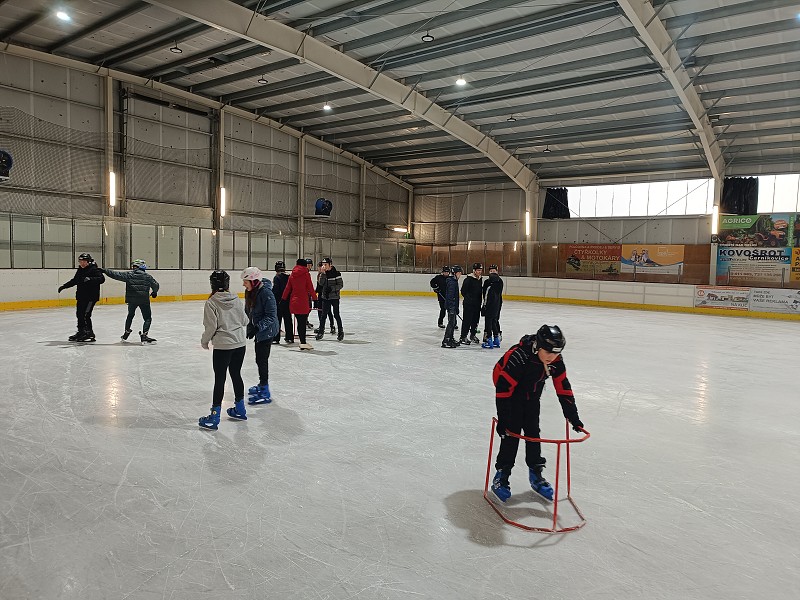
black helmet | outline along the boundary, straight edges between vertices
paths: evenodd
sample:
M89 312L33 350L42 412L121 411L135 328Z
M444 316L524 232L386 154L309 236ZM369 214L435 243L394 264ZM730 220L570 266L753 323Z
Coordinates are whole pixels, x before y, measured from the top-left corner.
M441 268L441 272L444 273L450 273L451 271L450 267L446 265Z
M488 268L490 271L493 270L498 270L498 266L495 264L490 264Z
M473 271L476 270L481 269L482 271L482 263L478 262L474 262L472 266Z
M305 260L305 264L311 266L313 265L313 260L310 258L306 258Z
M94 260L90 253L83 253L79 255L78 259L81 260L85 260L89 262L94 262Z
M453 265L450 270L452 274L459 273L463 273L463 269L458 265Z
M537 348L541 348L550 352L559 353L563 351L566 342L563 334L558 326L543 325L536 333L536 344Z
M210 282L212 291L225 291L229 289L230 281L230 276L225 270L215 270L210 276Z
M286 267L284 261L276 261L274 266L274 270L277 271L285 271Z

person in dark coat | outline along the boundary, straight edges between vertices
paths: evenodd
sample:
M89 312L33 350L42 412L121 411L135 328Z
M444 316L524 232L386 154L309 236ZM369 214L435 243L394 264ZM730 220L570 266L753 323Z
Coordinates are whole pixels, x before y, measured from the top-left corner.
M450 266L443 266L441 270L441 274L434 276L430 281L430 286L437 295L440 310L438 318L438 328L445 328L443 322L446 314L445 297L445 292L446 282L450 274Z
M59 293L67 288L76 286L76 304L77 332L69 337L69 341L88 342L96 341L91 318L93 308L100 298L100 286L105 280L104 276L92 257L90 253L81 253L78 258L78 267L73 278L58 288Z
M317 298L310 276L308 263L306 259L298 259L282 295L282 299L288 300L290 312L294 315L297 322L297 333L300 338L300 350L312 350L314 348L306 342L306 327L311 307L310 300L316 300Z
M456 265L451 268L451 276L447 278L445 289L445 302L448 318L448 322L442 344L442 348L456 348L459 344L454 338L454 334L456 327L456 323L459 312L459 299L458 280L463 272L460 266Z
M473 264L473 269L471 274L465 277L465 281L461 284L461 294L463 298L463 306L464 310L462 323L460 343L468 345L471 343L481 343L476 334L480 316L480 311L482 299L482 264L477 262Z
M504 284L498 273L497 265L493 264L489 266L489 275L483 286L483 304L481 311L485 318L484 334L482 348L500 348L500 342L499 315L502 302L502 294Z
M252 405L272 402L269 387L269 360L273 339L280 329L277 313L277 306L270 281L262 276L261 270L256 267L247 267L241 275L245 289L245 311L249 319L246 331L246 339L255 339L255 359L258 370L259 378L259 384L248 389L249 396L248 403Z
M334 266L330 257L325 257L322 262L324 267L324 271L321 280L322 297L324 302L325 308L322 313L319 332L316 339L322 339L325 330L326 318L330 318L331 334L337 332L334 328L334 318L338 329L337 337L340 342L344 337L343 327L340 312L340 307L341 291L343 288L343 281L341 273Z
M273 279L272 286L272 290L276 300L279 322L283 322L284 340L288 345L294 343L294 330L292 317L289 309L289 305L288 301L282 299L282 295L290 276L286 272L285 263L282 261L277 261L274 266L276 273ZM274 340L275 344L280 342L280 326Z
M333 317L330 304L327 301L327 297L325 289L326 283L326 274L327 266L324 261L319 261L316 279L316 285L315 290L318 298L313 307L317 310L319 325L314 330L317 340L322 340L326 321L329 317L332 329L331 333L335 333L335 329L333 329Z
M107 269L101 271L112 279L126 282L125 300L128 310L123 334L121 338L124 342L132 332L131 328L137 307L140 311L144 322L139 334L142 344L155 342L156 340L148 336L152 321L150 298L156 298L160 287L158 283L150 274L146 273L147 266L144 260L136 259L131 264L131 271L124 272Z

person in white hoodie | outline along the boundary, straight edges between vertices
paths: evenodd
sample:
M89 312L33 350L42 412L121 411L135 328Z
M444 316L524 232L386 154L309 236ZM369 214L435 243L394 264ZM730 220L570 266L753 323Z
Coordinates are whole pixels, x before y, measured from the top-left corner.
M210 275L211 294L205 304L204 311L204 331L201 338L202 347L208 350L210 342L214 347L212 361L215 378L211 411L209 415L199 419L198 423L201 428L217 431L220 418L220 411L225 388L227 373L229 372L234 389L235 401L233 406L227 410L228 417L235 420L247 420L244 402L244 385L241 372L246 350L246 334L249 321L240 298L229 291L230 277L226 271L218 270Z

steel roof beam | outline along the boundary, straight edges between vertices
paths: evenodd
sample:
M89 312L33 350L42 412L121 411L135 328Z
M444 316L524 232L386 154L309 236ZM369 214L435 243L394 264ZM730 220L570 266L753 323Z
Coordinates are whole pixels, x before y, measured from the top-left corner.
M41 21L50 15L51 11L45 8L31 14L27 17L4 31L0 33L0 40L9 41L17 34Z
M46 48L46 52L53 53L59 49L69 45L78 40L90 35L139 12L150 6L145 2L137 0L136 2L99 20L92 24L77 31L72 34L61 39Z
M435 126L448 132L457 139L487 156L513 181L523 189L528 190L536 188L536 175L489 137L412 89L303 33L230 2L225 5L220 2L211 0L196 0L189 2L178 0L147 0L153 4L250 41L272 48L288 56L296 58L371 93L382 100L406 109L417 118L423 118Z
M704 105L697 92L692 85L692 81L683 64L680 56L674 45L677 40L673 40L664 24L658 18L652 5L636 0L617 0L618 4L636 29L640 38L650 51L654 59L663 70L665 78L669 81L694 125L696 133L702 146L711 172L714 178L719 180L724 177L724 162ZM689 26L695 21L689 21Z
M798 5L796 0L750 0L750 1L732 5L716 7L704 11L694 12L684 15L667 18L663 20L664 27L669 30L679 30L689 25L697 23L726 19L731 17L783 8L794 8ZM648 6L648 20L653 13L652 7ZM624 8L621 1L620 5Z

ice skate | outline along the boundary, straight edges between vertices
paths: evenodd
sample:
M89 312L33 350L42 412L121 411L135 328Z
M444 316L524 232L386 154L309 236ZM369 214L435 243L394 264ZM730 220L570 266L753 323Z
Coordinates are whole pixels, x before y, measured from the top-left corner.
M462 337L459 341L459 345L470 345L471 343L471 342L468 338L464 337Z
M83 331L79 329L76 333L68 337L68 341L74 342L79 340L77 339L83 335Z
M532 490L544 499L552 502L554 494L553 488L551 486L543 477L541 473L544 467L530 468L529 471L529 478Z
M337 339L338 341L342 341L344 339L344 335L345 335L343 330L339 330L337 335Z
M147 332L141 333L143 332L139 332L141 343L142 345L155 343L157 340L149 337Z
M246 411L243 399L239 399L235 401L234 407L229 407L226 411L230 419L237 420L247 420Z
M323 339L324 335L324 329L320 328L321 329L316 330L317 332L315 336L315 339L318 341Z
M75 342L96 342L95 334L91 331L84 331L80 336L76 338Z
M485 338L481 345L482 348L489 349L493 348L493 343L491 338Z
M459 342L456 342L455 339L451 338L449 339L443 340L442 344L442 348L455 348L459 346Z
M469 339L471 343L478 344L480 343L480 339L474 334L472 334Z
M496 336L493 339L493 344L492 344L494 348L500 348L500 341L501 341L500 337Z
M441 322L438 322L438 327L443 329L447 327Z
M332 326L330 329L330 334L332 335L336 334L336 330L335 327Z
M248 400L248 404L253 405L271 403L271 395L268 384L259 385L249 388L248 392L249 396Z
M201 417L198 421L199 427L206 429L213 430L217 430L220 419L219 411L219 407L212 407L209 416Z
M509 480L509 473L498 470L495 475L492 482L491 489L494 494L500 501L505 503L511 496L511 492Z
M128 338L132 332L132 330L128 329L126 329L122 335L121 338L122 341L127 341Z

